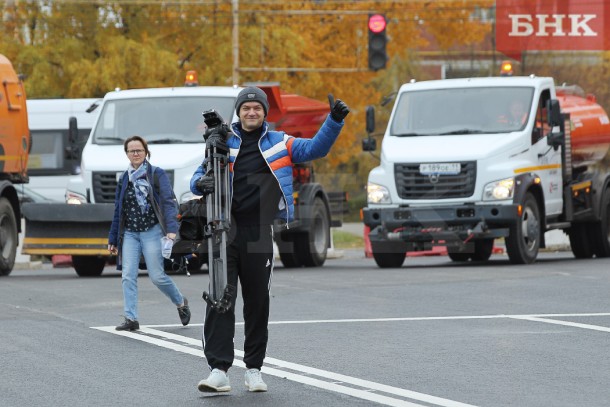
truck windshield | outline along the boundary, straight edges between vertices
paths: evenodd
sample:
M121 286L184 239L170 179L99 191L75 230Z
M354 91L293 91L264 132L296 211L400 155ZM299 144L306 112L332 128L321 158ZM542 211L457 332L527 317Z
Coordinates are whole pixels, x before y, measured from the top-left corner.
M190 97L164 97L110 100L105 103L102 110L93 134L92 142L96 144L123 144L124 140L134 135L139 135L152 144L193 143L202 143L205 129L202 112L211 109L216 109L229 124L233 117L235 98L231 97Z
M533 87L472 87L468 88L439 89L416 91L403 93L398 100L394 118L390 128L390 135L401 137L409 137L439 135L446 135L503 133L522 130L526 126L531 107L534 91Z

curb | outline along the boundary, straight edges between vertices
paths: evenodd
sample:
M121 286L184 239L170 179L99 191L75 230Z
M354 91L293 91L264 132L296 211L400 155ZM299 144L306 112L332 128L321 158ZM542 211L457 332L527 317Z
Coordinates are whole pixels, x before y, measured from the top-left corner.
M14 265L13 270L30 270L41 269L43 264L42 261L26 261L22 260L20 261L16 261Z

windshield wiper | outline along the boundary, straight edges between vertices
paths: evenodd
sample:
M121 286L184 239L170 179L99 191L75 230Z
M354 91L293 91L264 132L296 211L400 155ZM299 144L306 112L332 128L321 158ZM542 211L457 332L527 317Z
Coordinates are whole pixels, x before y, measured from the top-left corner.
M481 130L479 130L464 128L465 129L461 129L447 132L439 133L439 135L449 135L468 134L480 134L485 133Z
M105 141L117 141L121 143L125 142L124 141L124 139L119 137L96 137L95 140L98 141L102 140Z
M162 139L157 139L148 141L148 144L166 144L179 143L183 143L184 141L185 140L174 138L166 138Z
M431 134L413 133L401 133L399 134L394 134L394 136L399 137L409 137L426 136Z
M88 113L90 113L94 111L99 106L100 100L98 100L94 102L85 110Z

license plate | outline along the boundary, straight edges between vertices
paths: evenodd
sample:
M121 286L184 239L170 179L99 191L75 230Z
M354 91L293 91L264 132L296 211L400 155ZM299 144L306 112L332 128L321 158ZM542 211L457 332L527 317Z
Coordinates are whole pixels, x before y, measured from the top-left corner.
M421 165L420 163L419 170L422 175L439 174L459 174L461 170L461 163L426 163Z

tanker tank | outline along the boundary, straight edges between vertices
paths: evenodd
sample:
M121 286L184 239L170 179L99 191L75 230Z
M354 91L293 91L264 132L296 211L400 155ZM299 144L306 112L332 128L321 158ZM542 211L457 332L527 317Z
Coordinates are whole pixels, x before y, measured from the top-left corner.
M571 133L572 165L574 168L587 166L595 164L604 159L610 148L610 120L604 109L597 103L594 95L585 95L581 88L574 86L563 86L557 88L557 98L560 104L562 112L566 113L570 113Z

